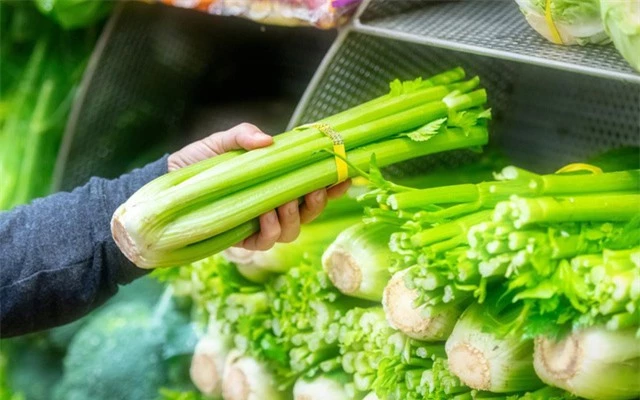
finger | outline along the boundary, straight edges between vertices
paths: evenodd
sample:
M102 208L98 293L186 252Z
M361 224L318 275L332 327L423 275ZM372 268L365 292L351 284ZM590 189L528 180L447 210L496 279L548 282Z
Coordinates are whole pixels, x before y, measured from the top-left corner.
M326 189L321 189L306 195L304 199L304 203L300 209L300 217L301 223L308 223L312 221L317 217L318 217L326 205L327 201L327 193Z
M327 195L329 199L334 199L338 198L342 196L347 192L351 185L351 179L347 180L327 189Z
M284 243L288 243L294 241L298 236L300 232L300 216L298 203L297 199L288 203L278 208L277 212L278 214L281 230L280 238L277 241Z
M273 143L273 138L267 134L263 133L260 129L253 125L248 123L242 123L228 130L210 135L201 142L212 152L216 154L221 154L233 150L241 149L250 150L267 146Z
M243 247L249 250L255 250L264 251L269 249L274 245L281 235L281 229L277 214L275 210L271 211L259 217L260 225L260 232L251 236L244 241Z

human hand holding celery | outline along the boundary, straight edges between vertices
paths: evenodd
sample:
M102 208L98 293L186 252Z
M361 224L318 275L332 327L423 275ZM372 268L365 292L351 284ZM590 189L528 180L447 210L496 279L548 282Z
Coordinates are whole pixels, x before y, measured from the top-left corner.
M350 182L346 181L329 188L313 191L305 196L302 202L293 200L259 217L260 231L237 243L235 247L242 247L248 250L269 250L276 242L289 243L296 239L300 232L300 224L313 221L323 210L328 200L342 196L350 186ZM168 161L168 170L171 172L234 150L252 150L270 146L274 139L252 124L242 123L226 131L215 133L199 141L190 144L169 156Z
M238 243L262 248L283 232L268 233L268 238L259 242L252 235L259 231L265 213L317 190L337 184L368 169L373 159L381 167L413 158L450 150L483 146L488 140L487 122L491 111L483 109L487 99L486 91L478 88L480 82L477 77L465 81L465 72L459 67L424 80L420 78L408 82L393 81L387 94L344 111L275 136L271 145L250 151L233 150L174 171L151 182L138 191L116 210L112 219L112 234L121 251L140 268L152 268L179 265L205 258ZM299 216L303 221L315 212L303 209ZM325 204L321 194L315 201Z

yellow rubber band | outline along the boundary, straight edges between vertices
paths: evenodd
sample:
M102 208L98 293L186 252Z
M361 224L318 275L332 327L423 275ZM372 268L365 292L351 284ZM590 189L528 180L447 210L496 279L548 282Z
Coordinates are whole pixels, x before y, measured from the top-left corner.
M352 180L353 185L357 187L361 187L368 186L370 183L370 181L364 177L360 176L356 176L358 177L354 177Z
M565 166L556 171L556 174L575 172L584 171L590 172L594 174L601 174L603 173L602 169L596 166L588 164L582 163L573 163Z
M322 133L328 137L333 141L333 150L335 154L335 160L337 175L337 183L341 183L349 178L348 173L348 166L345 161L346 157L346 151L343 140L340 134L327 124L316 124L315 127Z
M562 39L553 19L551 9L551 0L546 0L545 14L545 18L552 37L552 41L556 44L563 44Z

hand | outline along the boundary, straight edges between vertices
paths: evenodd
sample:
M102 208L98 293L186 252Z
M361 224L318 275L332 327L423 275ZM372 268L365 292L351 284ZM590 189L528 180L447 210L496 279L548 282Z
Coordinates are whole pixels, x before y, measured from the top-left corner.
M317 190L304 196L304 202L299 204L298 200L294 200L260 216L260 231L235 245L250 250L268 250L277 242L287 243L296 239L300 231L300 224L311 222L320 214L326 205L328 200L342 196L348 189L351 181L346 181L330 188ZM255 125L243 123L226 131L215 133L201 140L188 145L182 149L170 155L168 159L168 167L169 171L177 170L191 164L234 150L240 149L251 150L268 146L273 143L273 138L259 130Z

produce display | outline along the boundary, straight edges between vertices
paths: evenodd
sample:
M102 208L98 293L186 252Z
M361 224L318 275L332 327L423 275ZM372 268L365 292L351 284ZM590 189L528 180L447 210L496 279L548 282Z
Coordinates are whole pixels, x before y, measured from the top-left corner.
M633 399L640 396L637 374L640 367L640 229L640 171L634 147L594 159L591 164L573 164L552 175L541 175L508 165L495 175L498 180L417 189L389 182L373 164L366 175L372 189L359 196L365 211L351 210L361 217L344 228L344 216L326 219L303 228L302 236L334 221L339 228L332 231L333 244L305 242L305 255L292 243L293 260L282 257L283 269L260 263L237 264L220 254L182 267L156 270L153 275L172 286L174 295L192 301L192 318L198 323L201 338L191 363L191 379L200 391L184 392L179 395L231 399L324 399L330 394L332 399ZM270 274L262 280L250 280L264 269ZM261 259L263 252L243 252L254 253L250 259ZM280 245L276 251L286 253L287 245Z
M341 112L275 136L272 146L250 151L232 151L167 174L145 185L117 209L110 224L113 238L126 257L151 274L119 289L119 294L83 318L65 326L0 342L0 399L15 400L445 400L499 399L504 400L639 400L640 396L640 147L621 147L544 174L525 168L499 152L502 136L518 128L518 117L504 118L513 109L499 101L493 114L480 79L450 65L449 69L431 77L391 81L388 92ZM0 2L0 86L0 212L49 194L53 169L75 94L100 30L97 24L115 7L113 2L82 0L40 0ZM612 45L640 72L640 2L633 0L515 0L530 25L550 42L562 45ZM220 15L243 16L259 22L329 28L343 24L360 0L159 0L164 3ZM302 226L297 240L260 252L231 246L259 231L259 216L283 204L349 179L354 183L345 197L331 201L317 220ZM399 177L383 167L424 156L428 171ZM605 145L636 140L623 131ZM491 137L492 116L504 130ZM510 92L518 82L504 82ZM626 130L626 119L614 128Z

